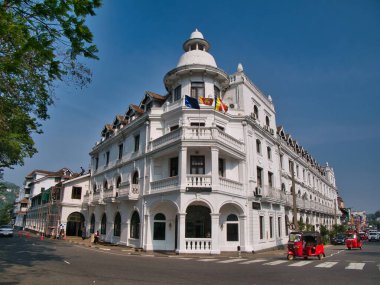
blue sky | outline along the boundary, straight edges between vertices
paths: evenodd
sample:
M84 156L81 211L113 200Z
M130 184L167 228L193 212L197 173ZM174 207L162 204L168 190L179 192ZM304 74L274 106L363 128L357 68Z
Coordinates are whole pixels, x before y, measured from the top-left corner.
M197 1L105 1L95 16L88 21L98 47L100 60L87 63L93 72L93 83L87 88L80 90L57 84L55 105L50 108L51 119L43 124L44 134L34 136L39 153L27 160L24 166L4 171L6 180L22 185L25 175L34 169L57 170L65 166L79 172L81 166L88 168L90 159L88 154L98 139L105 123L112 122L116 114L123 114L130 103L138 104L147 89L165 95L163 80L165 73L174 68L183 51L182 44L197 27L211 44L210 51L220 68L230 74L236 71L238 63L243 63L245 73L267 94L271 94L277 113L277 125L281 125L322 164L327 161L334 169L340 194L348 207L369 212L380 210L379 168L380 150L379 146L380 132L380 95L379 91L380 75L380 1L332 1Z

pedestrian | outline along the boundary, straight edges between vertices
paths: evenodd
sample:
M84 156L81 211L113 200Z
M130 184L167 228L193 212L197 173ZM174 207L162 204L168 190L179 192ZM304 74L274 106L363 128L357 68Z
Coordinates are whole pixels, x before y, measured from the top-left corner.
M97 244L99 240L99 231L97 231L94 237L94 244Z
M81 233L82 237L82 240L85 240L86 238L86 229L84 226L82 229L82 235Z

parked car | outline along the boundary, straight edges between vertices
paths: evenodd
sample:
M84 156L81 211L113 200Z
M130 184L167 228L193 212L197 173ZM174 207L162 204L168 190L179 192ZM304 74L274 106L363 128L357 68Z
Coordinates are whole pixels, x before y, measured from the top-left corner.
M13 237L13 227L10 225L1 225L0 228L0 236Z
M345 244L345 241L347 236L344 234L338 234L332 238L331 243L335 245L344 244Z
M379 241L379 234L376 232L369 232L368 239L369 242L374 241Z

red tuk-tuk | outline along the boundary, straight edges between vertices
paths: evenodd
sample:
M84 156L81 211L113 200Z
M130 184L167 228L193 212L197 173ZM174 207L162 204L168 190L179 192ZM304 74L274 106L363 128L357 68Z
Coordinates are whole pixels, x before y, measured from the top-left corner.
M324 247L321 236L318 232L291 232L289 235L288 250L287 259L292 260L296 257L303 257L305 260L309 257L318 257L321 261L325 256Z
M362 241L359 234L358 235L357 231L347 231L346 233L347 237L345 241L345 244L348 250L350 250L354 248L357 248L362 249Z

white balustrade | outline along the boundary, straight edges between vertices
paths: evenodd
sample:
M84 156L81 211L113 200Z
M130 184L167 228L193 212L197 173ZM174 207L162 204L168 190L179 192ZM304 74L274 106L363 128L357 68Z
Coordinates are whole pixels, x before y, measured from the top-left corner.
M212 247L212 245L211 238L186 238L185 241L185 248L187 252L192 253L203 253L210 252Z
M178 176L174 176L176 177L170 177L166 178L151 182L151 191L165 191L172 190L176 188L178 188L178 182L179 184Z
M241 194L243 191L243 184L237 181L232 180L222 177L220 177L220 184L221 190L230 193L234 193Z
M187 175L187 187L211 187L212 185L212 179L211 175Z

